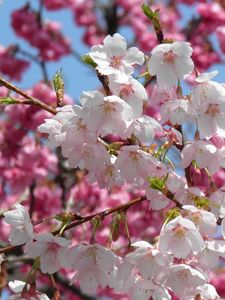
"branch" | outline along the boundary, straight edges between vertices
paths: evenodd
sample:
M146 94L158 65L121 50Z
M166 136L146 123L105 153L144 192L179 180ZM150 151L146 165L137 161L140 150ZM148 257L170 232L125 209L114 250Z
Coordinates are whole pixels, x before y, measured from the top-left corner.
M64 232L79 225L89 221L98 216L102 219L103 219L107 216L117 211L125 211L132 206L141 202L147 199L146 196L142 196L127 202L114 208L104 210L104 211L89 215L85 217L79 216L79 220L73 222L65 227L63 231ZM3 248L0 249L0 254L5 253L7 253L15 250L23 246L24 244L23 245L13 246L7 246ZM54 235L55 235L59 234L60 230L60 229L53 232L51 233ZM77 217L77 215L75 212L74 216ZM40 223L41 222L37 223L40 224Z
M57 113L56 109L50 106L35 98L26 93L20 89L9 82L2 78L0 78L0 85L4 86L10 90L22 96L28 100L21 99L23 100L17 99L15 99L11 98L13 102L10 103L23 104L30 104L35 105L53 114L55 114Z
M77 221L73 222L65 227L64 231L66 231L75 227L79 225L89 221L98 216L101 220L105 218L107 216L114 213L114 212L118 212L125 211L132 206L141 202L147 199L146 196L142 196L127 202L126 203L121 205L114 208L103 210L105 211L100 212L84 217ZM60 230L56 230L51 234L55 235L59 234ZM1 249L0 252L1 254Z

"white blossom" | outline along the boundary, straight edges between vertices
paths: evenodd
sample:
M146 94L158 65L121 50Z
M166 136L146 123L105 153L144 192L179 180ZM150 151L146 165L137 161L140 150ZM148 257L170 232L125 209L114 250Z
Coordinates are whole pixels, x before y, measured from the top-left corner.
M35 238L36 241L31 244L28 248L27 251L27 255L32 258L40 257L40 268L43 273L46 273L51 274L56 272L60 269L62 265L61 260L61 256L71 243L70 241L60 237L56 237L49 233L43 233L45 234L36 235Z
M115 75L111 75L110 77L109 75L109 86L112 93L118 96L124 100L132 107L133 111L134 117L137 118L141 116L143 111L143 101L147 101L148 99L148 95L143 85L139 82L130 76L128 79L124 80L120 80L116 79Z
M22 281L17 280L11 281L8 283L10 290L16 294L12 295L7 298L9 300L28 300L26 299L33 300L50 300L46 294L30 289L30 285L27 285L27 290L29 290L24 293L26 295L22 296L21 297L21 292L22 292L24 288L26 283Z
M170 44L161 44L157 46L152 50L150 59L148 63L149 73L157 76L157 82L159 87L163 89L170 89L177 84L178 80L183 79L185 75L189 75L194 69L194 64L191 58L191 55L193 51L189 43L187 42L176 41Z
M16 209L14 210L8 211L4 213L4 221L9 224L11 225L10 233L9 234L9 238L10 244L14 246L18 245L22 245L22 244L31 242L33 239L33 225L32 225L28 211L22 205L18 204L15 205Z
M159 250L163 252L168 251L178 258L186 258L191 255L196 254L200 252L204 249L205 245L203 239L193 222L180 216L179 216L167 223L162 229L160 234L159 245Z
M104 288L108 285L109 287L114 281L114 272L118 263L118 258L111 250L104 247L98 244L90 245L85 245L81 244L73 247L69 249L69 250L64 258L64 264L68 267L73 268L76 272L72 280L78 280L80 284L81 289L85 292L89 294L95 294L96 290L99 285Z
M169 271L166 275L166 280L165 284L172 289L173 292L182 299L186 299L184 298L189 295L190 291L191 290L196 288L201 285L205 284L208 280L208 279L205 274L202 273L196 269L184 264L181 264L177 265L172 265Z
M92 47L89 53L90 56L98 66L96 68L101 74L106 75L116 74L119 79L128 79L129 75L134 71L133 65L136 64L142 65L144 62L144 54L138 48L134 47L127 49L127 44L125 38L120 35L119 33L115 33L113 36L107 35L103 42L103 45L98 45Z

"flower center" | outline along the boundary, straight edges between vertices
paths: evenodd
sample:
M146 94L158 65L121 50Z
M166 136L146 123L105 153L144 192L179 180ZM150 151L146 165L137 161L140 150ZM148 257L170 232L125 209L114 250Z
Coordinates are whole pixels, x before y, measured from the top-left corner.
M97 248L96 247L92 247L88 249L87 249L86 253L86 257L88 258L92 258L91 259L95 265L96 263L97 265L97 260L96 256L97 252Z
M127 97L131 96L134 92L134 91L131 84L123 84L121 85L120 96L121 98L126 97Z
M61 247L57 244L53 242L49 242L51 243L48 243L47 252L51 252L52 254L56 254L58 249Z
M114 174L114 170L113 166L110 165L106 167L105 170L104 175L104 179L107 180L111 178Z
M175 236L180 239L184 238L186 233L186 229L182 226L179 224L173 229L173 231Z
M175 58L177 57L176 53L175 55L171 50L163 54L163 58L164 62L171 64L173 64L175 62Z
M80 131L86 130L88 128L86 126L80 118L77 123L77 130Z
M188 270L181 270L177 271L177 276L181 282L187 282L189 278L189 274Z
M111 114L111 113L116 111L113 103L107 102L105 102L104 105L104 112L107 114Z
M202 220L202 217L200 212L195 212L191 214L191 219L195 225L197 225L201 224Z
M139 159L139 153L133 151L131 152L130 152L129 156L132 160L133 162L138 163Z
M112 66L114 68L118 69L122 64L122 57L120 56L113 56L111 59L110 66Z
M208 114L212 117L213 117L217 116L220 112L218 104L209 104L208 108L206 112Z

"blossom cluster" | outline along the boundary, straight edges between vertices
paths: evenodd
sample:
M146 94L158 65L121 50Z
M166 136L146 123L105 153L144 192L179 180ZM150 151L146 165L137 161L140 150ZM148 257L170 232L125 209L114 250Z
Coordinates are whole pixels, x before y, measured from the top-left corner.
M53 61L58 60L61 56L70 54L70 44L69 40L64 37L60 31L61 27L59 23L51 21L41 22L40 17L36 12L31 10L28 6L26 6L18 10L15 10L12 15L12 26L14 29L16 34L26 40L32 46L39 50L39 56L42 60L47 61Z
M182 0L163 3L155 1L151 6L154 17L152 26L141 9L142 1L117 0L113 1L73 0L42 0L38 9L33 9L31 2L12 13L11 24L16 34L34 48L35 56L16 44L6 47L0 46L0 72L12 80L19 80L32 61L39 65L45 81L37 84L18 96L15 89L10 90L10 84L0 87L1 116L0 121L0 177L1 225L0 273L2 287L7 285L7 272L9 281L20 277L22 281L10 281L7 290L10 294L9 299L64 299L77 300L81 298L126 299L204 299L211 300L225 298L223 269L225 228L224 198L225 194L224 149L225 128L224 117L225 85L213 81L218 72L201 73L214 63L223 61L224 45L224 1L208 1ZM73 12L75 24L83 27L83 42L94 47L82 59L93 67L103 87L99 90L82 92L79 105L72 105L73 100L62 92L62 87L55 93L49 81L46 66L48 62L55 61L67 54L78 55L58 23L45 18L45 10L67 9ZM194 6L196 15L183 27L180 3ZM124 27L130 28L137 47L131 47L131 35L128 43L118 32ZM34 105L28 105L30 96L43 102L48 112ZM193 85L191 92L186 95L182 92L183 80ZM160 13L159 31L164 30L161 37L152 30L158 19L158 9ZM50 112L57 112L52 118Z
M10 225L9 241L12 246L25 245L24 251L27 256L39 262L39 268L43 274L53 274L62 268L73 275L71 280L79 283L82 291L88 294L96 294L100 289L111 288L116 294L128 295L129 299L171 299L175 296L189 300L199 297L206 299L219 299L217 292L210 282L210 270L218 265L225 252L224 189L214 190L211 177L224 166L224 139L223 108L225 101L225 89L223 85L211 80L216 72L198 74L192 93L185 96L180 93L180 82L193 72L195 67L191 57L193 51L190 44L186 42L165 43L155 47L148 58L137 47L127 48L126 40L118 33L104 39L103 44L92 47L89 56L99 78L103 84L104 91L89 91L82 94L80 100L81 105L67 105L57 109L56 115L38 127L39 132L47 134L50 147L60 147L69 168L87 170L89 181L97 184L103 189L119 188L133 186L148 200L152 211L164 211L167 215L156 241L148 242L140 239L130 245L129 251L121 251L96 242L93 231L90 243L80 242L73 244L68 236L62 237L64 226L58 233L37 232L25 207L17 203L15 210L4 212L4 221ZM159 120L144 114L144 103L149 99L145 89L138 79L134 77L135 65L142 65L146 64L150 76L157 78L151 100L159 105ZM177 173L168 156L168 151L175 151L179 151L181 166L191 179ZM186 144L182 139L182 126L185 122L196 124L194 140ZM197 172L206 172L210 180L206 181L201 185L195 183ZM220 221L222 238L214 238ZM21 298L26 291L21 289L16 292ZM48 299L35 290L40 299ZM27 287L27 294L31 292L31 287Z

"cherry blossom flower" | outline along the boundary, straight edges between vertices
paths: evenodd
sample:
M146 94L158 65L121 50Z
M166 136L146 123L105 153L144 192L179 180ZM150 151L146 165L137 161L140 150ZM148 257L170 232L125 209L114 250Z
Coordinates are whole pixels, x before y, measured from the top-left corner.
M150 280L154 282L158 281L162 275L166 272L166 267L167 269L169 265L169 261L166 256L162 253L155 247L154 247L150 244L145 242L143 246L144 247L139 247L133 252L125 256L124 260L129 263L137 269L142 277L146 280Z
M152 50L150 59L148 65L149 71L151 75L157 75L157 80L158 86L161 88L170 89L177 85L178 80L184 78L184 76L189 74L193 71L194 67L193 62L191 58L192 50L189 43L177 41L170 44L162 44L157 46Z
M39 133L44 133L48 134L48 141L49 145L57 147L61 145L64 141L66 133L66 132L62 130L63 125L71 118L75 115L75 114L72 108L72 105L66 105L65 107L59 108L57 114L51 119L46 119L44 124L41 124L38 128Z
M11 225L10 233L9 234L9 238L10 244L14 246L32 242L33 238L33 225L32 225L28 211L22 205L18 204L15 205L16 209L14 210L8 211L4 213L4 221L9 224Z
M127 49L127 44L125 38L120 35L119 33L115 33L113 36L107 35L103 42L103 45L93 46L89 54L90 56L98 66L96 68L101 74L106 75L116 74L118 77L118 79L126 79L134 70L133 65L136 64L142 65L144 62L144 55L138 48L134 47Z
M26 251L28 256L32 258L40 257L40 268L43 273L47 273L50 274L54 273L58 271L62 265L61 260L62 260L61 255L65 253L65 251L71 243L71 241L69 241L64 238L58 237L54 237L52 234L48 233L43 233L45 234L36 235L35 238L36 241L31 244L27 249Z
M115 168L115 162L116 158L113 156L105 155L104 158L101 154L101 158L102 164L100 165L96 165L96 167L88 173L88 177L91 183L92 182L96 182L97 180L99 188L110 188L114 186L119 186L123 185L124 182L120 174L119 170Z
M186 122L190 122L194 121L194 114L190 101L187 99L176 99L172 100L169 100L162 105L160 109L161 119L161 123L165 123L169 120L173 125L178 124L182 124Z
M192 205L185 205L182 207L185 211L185 214L184 212L185 218L186 218L190 220L194 223L196 227L199 231L202 236L213 236L216 232L217 224L217 220L214 214L203 209L199 209Z
M86 122L89 129L94 132L98 135L104 136L108 134L116 134L123 137L126 129L127 129L134 117L133 115L133 111L130 105L120 98L114 95L105 97L102 93L96 91L94 92L89 92L83 93L80 100L83 107L84 113L83 118Z
M79 280L80 286L83 291L89 294L94 294L98 286L105 287L109 285L110 287L113 282L113 273L115 269L118 264L118 258L111 250L104 247L98 244L90 245L85 245L81 244L73 247L69 249L69 250L64 258L64 265L73 268L76 272L72 280Z
M162 229L160 234L159 245L159 250L163 252L170 251L175 257L180 258L185 258L192 254L196 254L200 252L204 249L205 245L203 240L194 223L187 219L186 219L179 216L174 219L166 224Z
M154 118L144 115L142 115L142 116L134 120L128 129L127 132L129 132L131 137L131 131L137 139L142 143L148 143L152 142L156 135L156 134L163 133L163 130L161 126Z
M220 261L219 258L222 257L224 258L225 256L225 241L223 240L206 240L205 243L205 247L203 251L197 255L197 259L199 264L203 267L208 269L212 269L218 266Z
M109 78L109 86L111 91L122 99L124 100L132 107L134 116L136 118L140 117L142 115L143 107L143 101L147 101L148 100L148 96L146 91L142 84L130 76L129 78L125 80L121 80L117 79L115 75L110 75Z
M205 194L204 192L197 187L187 187L189 188L181 189L177 190L175 194L175 197L178 202L183 205L187 205L189 204L193 205L197 202L196 201L203 199L206 199Z
M196 269L184 264L180 264L178 265L172 265L169 271L166 276L166 285L171 288L174 293L182 299L191 299L187 297L190 297L190 290L195 289L199 286L203 285L207 282L207 278L205 274L202 273Z
M169 300L172 298L171 297L167 290L164 288L156 284L149 280L143 280L142 278L138 277L135 283L132 287L129 292L131 298L129 299L134 300L141 300L139 299L146 300L150 299L156 300L160 299L161 300Z
M221 299L222 300L217 293L217 292L214 286L211 284L206 283L206 284L199 286L193 291L194 296L193 297L191 300L195 300L197 295L198 295L202 296L200 297L206 300L217 300Z
M81 169L86 169L94 172L98 170L102 166L98 166L99 160L101 160L106 163L108 161L109 161L110 157L107 151L103 145L99 142L100 143L90 144L85 143L73 148L69 148L63 147L63 151L62 152L63 156L68 157L68 163L71 168L75 168L78 167Z
M182 177L177 174L174 172L170 172L168 175L166 182L166 185L170 192L175 193L180 190L183 190L188 187L187 185L187 181L185 177Z
M171 99L177 99L177 95L175 90L174 88L167 90L169 89L158 88L160 87L156 84L155 84L152 91L151 96L151 102L154 104L162 104L167 101Z
M147 199L150 201L150 209L155 210L160 210L166 207L170 202L170 200L160 191L149 187L148 184L145 189Z
M90 143L94 143L97 141L97 137L95 133L88 128L87 124L83 119L83 118L78 115L79 116L74 116L69 119L62 127L62 131L65 135L64 141L62 145L62 152L64 156L67 156L70 151L74 149L78 148L85 143L92 144Z
M149 175L159 177L161 177L167 174L166 166L162 163L154 159L152 155L139 149L137 145L133 146L123 146L115 163L115 167L119 170L121 174L128 184L129 183L134 184L140 187L143 185Z
M196 80L199 84L197 86L193 91L192 102L194 108L196 112L197 123L199 132L203 138L208 138L217 133L219 135L225 137L225 126L224 122L225 108L225 91L224 87L220 84L216 82L209 80L217 74L215 71L210 73L201 74Z
M14 292L15 294L8 297L8 300L28 300L26 299L33 300L51 300L43 293L41 293L32 289L29 285L27 285L28 291L23 292L23 290L26 284L25 282L17 280L13 280L15 281L10 281L8 285L9 285L10 290Z
M223 159L221 152L219 152L217 148L211 143L206 141L199 140L190 144L187 144L184 148L181 154L182 158L182 166L185 168L189 166L194 159L196 163L199 168L207 168L210 173L210 174L214 174L223 164L222 157Z

